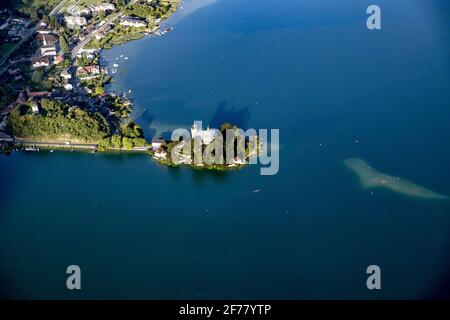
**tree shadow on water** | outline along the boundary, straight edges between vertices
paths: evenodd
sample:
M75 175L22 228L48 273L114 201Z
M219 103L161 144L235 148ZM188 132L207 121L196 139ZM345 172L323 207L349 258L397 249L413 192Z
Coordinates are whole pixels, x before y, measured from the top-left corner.
M224 123L230 123L244 130L247 129L250 118L250 111L248 105L240 108L236 108L235 106L229 107L226 101L222 101L219 105L213 115L209 124L213 128L219 128Z

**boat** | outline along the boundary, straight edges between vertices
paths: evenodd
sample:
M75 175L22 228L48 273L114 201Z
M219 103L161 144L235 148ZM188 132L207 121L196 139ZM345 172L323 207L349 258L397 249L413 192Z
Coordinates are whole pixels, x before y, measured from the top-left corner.
M114 62L113 67L117 68L119 66L116 62L115 64Z
M50 150L50 153L53 153L54 151L55 150Z
M29 146L31 147L27 147L23 150L33 152L39 151L39 149L35 147L33 147Z

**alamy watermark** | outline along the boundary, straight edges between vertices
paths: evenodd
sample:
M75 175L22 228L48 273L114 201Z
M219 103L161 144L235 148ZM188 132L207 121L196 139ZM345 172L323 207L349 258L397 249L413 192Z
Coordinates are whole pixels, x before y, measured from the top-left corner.
M367 8L366 13L371 15L367 18L366 25L369 30L380 30L381 28L381 10L379 6L377 5L371 5Z
M186 164L198 167L205 167L226 168L237 167L250 164L261 164L260 175L274 175L278 173L279 169L279 129L251 129L244 130L228 124L223 124L220 129L214 129L207 127L204 131L201 121L195 121L193 126L189 130L185 128L178 128L173 131L171 137L171 141L164 146L160 143L152 143L153 152L153 156L159 160L175 165Z

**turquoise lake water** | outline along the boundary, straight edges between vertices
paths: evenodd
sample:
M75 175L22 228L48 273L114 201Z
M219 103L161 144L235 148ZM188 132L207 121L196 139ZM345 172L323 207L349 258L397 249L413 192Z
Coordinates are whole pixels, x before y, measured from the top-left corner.
M427 298L448 296L450 284L450 201L411 197L383 188L365 190L355 174L342 163L347 158L361 158L382 173L403 178L440 193L450 195L450 3L437 0L377 0L382 12L382 30L370 31L366 27L368 1L354 0L329 1L321 0L223 0L202 2L195 0L185 3L182 10L166 23L175 29L162 37L141 39L104 52L108 64L120 64L111 89L121 92L132 89L136 121L143 127L148 137L192 124L195 119L214 126L228 120L244 128L280 128L280 171L275 176L260 176L258 165L225 174L159 166L149 156L50 152L29 153L19 152L0 157L0 295L7 298L127 298L176 299L215 298L254 299ZM66 266L78 264L82 271L82 291L66 290ZM366 267L373 264L381 266L382 291L369 291L366 287Z

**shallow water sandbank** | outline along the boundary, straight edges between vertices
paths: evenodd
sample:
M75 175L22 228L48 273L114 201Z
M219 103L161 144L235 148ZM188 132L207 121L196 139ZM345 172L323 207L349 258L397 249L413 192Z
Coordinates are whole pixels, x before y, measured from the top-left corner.
M407 180L401 178L388 175L380 172L371 167L368 163L361 159L357 158L352 158L344 160L344 164L358 175L361 184L363 188L370 189L368 188L384 187L396 192L411 196L432 199L449 199L449 196L438 193L415 184Z

